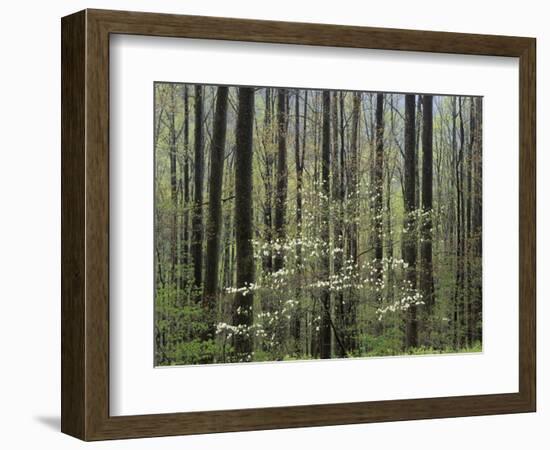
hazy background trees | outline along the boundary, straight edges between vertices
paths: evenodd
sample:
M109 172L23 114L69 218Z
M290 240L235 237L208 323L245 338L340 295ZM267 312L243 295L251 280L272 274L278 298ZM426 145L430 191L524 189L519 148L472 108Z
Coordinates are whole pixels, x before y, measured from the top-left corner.
M159 365L322 358L481 350L482 332L481 246L482 98L473 97L195 85L155 83L155 363Z

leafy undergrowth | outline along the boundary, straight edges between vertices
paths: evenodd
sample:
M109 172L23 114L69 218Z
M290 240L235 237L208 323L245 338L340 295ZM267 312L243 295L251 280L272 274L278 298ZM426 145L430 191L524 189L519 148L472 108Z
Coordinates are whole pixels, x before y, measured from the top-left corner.
M456 349L452 347L436 348L428 346L423 346L417 347L407 350L401 350L392 352L387 349L372 350L367 352L357 353L348 355L348 358L357 358L380 357L394 356L423 355L459 354L472 353L477 353L482 352L482 346L481 342L475 342L473 345ZM287 355L281 360L286 361L295 361L316 360L320 359L309 355L295 356ZM261 352L257 352L253 361L256 362L261 362L274 361L270 359L268 354Z

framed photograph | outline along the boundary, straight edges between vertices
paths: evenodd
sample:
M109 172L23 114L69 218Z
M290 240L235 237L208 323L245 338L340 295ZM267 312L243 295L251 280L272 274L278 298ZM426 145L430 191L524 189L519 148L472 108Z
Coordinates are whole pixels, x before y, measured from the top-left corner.
M527 38L97 10L87 10L62 18L62 431L83 441L527 412L536 409L536 228L535 38Z

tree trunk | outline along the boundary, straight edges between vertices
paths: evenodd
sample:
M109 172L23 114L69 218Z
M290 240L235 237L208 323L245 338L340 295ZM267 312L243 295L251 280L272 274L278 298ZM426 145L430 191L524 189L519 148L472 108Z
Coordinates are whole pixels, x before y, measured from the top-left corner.
M341 141L341 195L347 204L348 208L342 208L342 223L344 223L344 216L348 212L345 221L348 225L344 229L344 241L347 241L347 259L354 264L358 264L359 246L359 226L358 222L360 210L360 182L359 139L360 131L359 127L361 114L362 94L357 92L352 97L351 129L348 135L349 149L349 163L346 168L344 150L344 106L343 97L341 97L341 128L342 132ZM359 294L356 289L350 288L345 299L346 308L343 314L345 318L345 351L351 352L357 348L357 307Z
M466 338L466 342L469 347L473 342L473 336L474 322L472 298L472 253L473 248L472 219L472 211L473 207L472 203L473 185L473 155L476 131L474 98L470 98L469 123L469 141L467 150L466 161L467 165L466 172L466 205L465 224L466 228L465 285L467 325Z
M239 88L239 92L235 157L235 216L236 244L237 288L251 288L255 280L255 274L254 255L252 242L253 236L253 213L252 204L253 176L252 172L253 152L254 93L254 88ZM248 291L238 291L235 295L233 315L234 326L240 326L243 331L235 334L234 342L235 354L237 361L250 361L253 348L253 339L248 330L253 323L253 303L254 297L253 290Z
M349 249L349 259L357 264L359 235L358 225L359 205L360 198L358 193L359 189L359 147L358 143L359 139L359 127L361 100L361 93L353 93L352 119L350 159L349 178L350 188L352 192L348 197L351 201L350 216L350 226Z
M184 148L183 163L183 202L182 206L183 216L183 222L180 228L180 260L179 289L183 292L187 284L187 269L189 254L188 243L189 245L189 210L190 196L189 157L189 113L188 90L188 86L184 84L184 93L183 97L184 103L183 143Z
M456 227L452 227L452 232L455 243L454 251L455 255L455 277L453 299L453 345L455 349L458 347L459 335L459 306L458 301L459 289L459 258L460 254L459 247L459 234L460 226L458 225L459 221L459 205L460 205L458 193L458 162L459 158L457 153L456 130L457 129L456 124L457 110L456 101L457 97L452 97L452 133L451 144L454 181L455 183L453 187L455 189L456 203L452 224L456 223Z
M473 308L474 323L473 340L482 342L482 328L481 324L482 320L482 270L481 266L482 250L482 98L480 97L475 99L475 120L476 126L474 152L474 171L475 175L474 180L474 205L472 229L475 241L473 245L473 255L479 264L477 281L475 287L475 298Z
M415 203L416 207L420 207L420 174L419 176L420 168L420 151L421 129L422 124L421 120L422 114L422 96L419 94L416 100L415 141L415 153L416 157L415 162Z
M403 234L402 241L402 254L404 261L407 265L406 272L406 279L411 290L416 289L416 266L417 242L415 230L416 226L415 216L417 207L416 204L416 170L415 119L415 95L405 95L405 127L404 150L404 209L405 213ZM411 305L407 310L406 333L406 348L409 349L417 346L418 335L417 330L416 305Z
M178 259L178 222L177 218L178 206L177 166L177 133L175 121L176 113L176 85L172 84L170 87L170 108L168 117L169 125L169 150L170 172L170 185L171 205L172 209L171 214L170 237L170 281L172 284L176 282L176 271ZM177 284L175 288L177 291Z
M422 203L421 236L421 247L420 251L421 257L420 289L425 303L428 316L432 313L435 301L434 294L433 268L432 259L433 196L433 96L429 95L423 95L422 104L422 156Z
M342 174L341 167L342 162L340 159L341 150L339 146L338 99L338 93L333 91L332 98L332 121L333 129L332 144L333 148L332 157L332 195L334 208L333 223L333 250L334 258L333 266L335 276L341 273L343 266L343 251L344 247L343 228L343 198L341 189L342 181L340 178ZM346 308L343 291L339 290L334 293L334 307L336 324L340 332L345 346L348 342L348 332L346 324ZM338 356L342 358L346 356L343 348L338 347Z
M222 196L227 120L228 87L220 86L217 91L216 104L213 129L213 139L211 147L210 164L209 200L206 233L206 260L204 290L204 305L207 312L209 323L207 335L213 339L215 330L215 321L216 299L218 294L219 272L220 241L222 226L222 207L221 200Z
M462 347L464 342L465 315L464 292L464 221L463 188L462 184L463 170L464 132L464 123L462 109L462 98L458 97L458 104L459 130L459 145L458 152L455 164L456 192L457 207L456 216L456 265L455 284L454 299L455 311L454 324L455 340L454 344L456 349Z
M263 256L263 268L265 272L272 273L273 265L273 258L271 242L273 238L273 151L272 146L273 142L272 121L272 105L271 94L272 90L269 88L265 88L265 106L263 143L265 154L265 173L264 186L265 190L264 213L265 241L269 244L266 250L267 254Z
M322 140L322 160L321 177L323 197L321 227L321 241L325 243L330 243L330 227L329 223L330 217L329 205L330 193L330 148L331 144L330 135L330 91L323 91L323 117ZM323 287L321 293L321 301L322 309L320 329L320 359L326 359L331 358L331 311L330 292L328 287ZM322 252L322 272L321 279L326 282L330 276L330 249L328 248Z
M282 244L286 237L285 222L285 216L286 208L288 175L287 164L287 147L286 143L288 114L287 113L287 93L286 89L278 89L277 131L278 145L277 170L275 207L275 230L277 238ZM274 270L278 271L282 269L284 265L284 257L282 249L276 252L274 260Z
M386 252L388 260L392 263L388 264L387 287L387 299L391 304L394 300L394 270L393 265L394 251L392 209L392 189L393 173L395 166L395 162L393 162L390 169L390 161L388 157L385 171L386 175L386 224L387 248ZM393 94L390 94L390 136L394 136L394 98ZM389 155L393 146L390 142L388 153Z
M375 140L374 188L375 189L374 212L375 216L374 221L374 249L376 277L377 288L377 302L380 303L382 298L383 268L383 191L384 169L384 145L383 141L384 135L384 94L378 93L376 96L376 117Z
M296 180L296 232L298 241L302 240L302 186L303 164L300 148L300 104L299 99L300 91L296 89L295 96L295 158ZM300 350L301 316L300 299L302 295L301 289L302 277L302 258L301 243L296 243L296 268L298 275L298 280L296 288L296 299L298 302L294 312L292 331L296 353L299 354ZM304 109L308 107L304 104Z
M193 232L191 249L194 271L194 284L197 289L200 289L202 284L202 257L203 223L202 217L203 201L204 155L203 120L203 92L201 86L195 85L195 96L194 113L195 111L194 130L195 139L194 146L194 191ZM197 300L200 300L201 296L197 294Z

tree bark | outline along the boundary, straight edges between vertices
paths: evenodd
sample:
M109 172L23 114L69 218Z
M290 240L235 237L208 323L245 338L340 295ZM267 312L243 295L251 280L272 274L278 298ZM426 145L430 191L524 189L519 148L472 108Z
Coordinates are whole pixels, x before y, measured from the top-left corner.
M296 235L299 242L302 238L302 187L303 165L303 160L300 149L300 104L299 99L300 95L300 91L296 89L295 94L295 158L296 180ZM302 252L301 243L296 243L296 268L298 275L298 280L296 288L296 300L299 302L295 309L294 314L292 328L292 333L294 340L296 353L299 353L300 349L301 327L301 315L300 300L302 293L301 289L302 277ZM307 108L306 103L303 109Z
M386 254L389 262L393 262L394 254L393 229L392 206L392 188L393 174L395 167L395 162L392 162L390 167L390 156L388 156L388 160L385 166L386 180L386 231L385 231L387 239L386 248L387 246ZM388 302L392 303L394 300L394 272L393 263L388 264L387 285L386 293ZM394 136L395 121L394 118L394 95L389 93L390 103L390 136ZM393 145L391 142L389 145L388 154L390 155Z
M194 284L197 289L200 289L202 285L202 259L203 225L202 213L203 205L204 153L203 118L203 91L201 86L195 85L194 124L194 134L195 138L194 147L194 197L193 220L193 233L191 246L191 250L194 272ZM197 300L200 300L201 296L197 295Z
M252 169L253 153L254 92L254 88L239 88L239 92L235 157L235 212L236 248L236 268L237 288L251 288L255 280L255 274L254 255L252 242L253 236L253 216L252 201L253 179ZM253 308L254 294L252 290L248 292L239 291L235 295L233 315L234 326L241 327L242 332L235 334L234 342L235 354L238 361L246 361L250 359L253 348L253 341L252 334L248 332L250 327L253 323Z
M183 292L187 284L187 266L189 262L189 250L188 246L189 242L189 217L190 195L189 157L189 113L188 86L184 85L183 101L184 101L183 145L184 149L183 160L183 185L182 208L183 214L182 223L180 227L180 257L179 261L180 265L179 284L179 289Z
M416 156L415 163L415 203L418 208L420 205L420 190L421 192L420 183L420 152L421 130L422 124L421 120L422 114L422 96L418 95L416 102L416 109L415 132L415 152Z
M384 94L378 93L376 96L376 105L375 152L374 177L375 200L374 201L374 245L376 280L378 287L382 286L383 278L383 216L383 191L384 169ZM380 303L382 298L382 289L377 290L377 302Z
M405 95L405 127L404 150L404 209L405 213L404 224L404 228L402 240L402 252L404 261L407 265L406 272L406 279L408 283L408 287L412 290L416 289L416 266L417 242L415 230L416 226L415 216L417 207L416 202L416 156L415 133L415 95ZM407 309L406 332L406 348L409 349L417 346L418 334L417 329L416 306L412 305Z
M422 156L422 191L421 250L420 248L421 261L420 287L426 307L428 315L432 313L435 301L434 294L433 268L432 259L432 233L433 221L432 217L433 211L433 96L429 95L423 95L422 104Z
M204 305L210 322L208 328L208 337L213 339L215 330L215 315L216 299L218 294L219 274L220 241L222 226L222 207L221 200L222 196L227 120L228 87L220 86L217 91L216 104L213 129L213 139L211 147L210 164L209 200L206 233L206 261L204 287Z
M359 172L360 168L359 159L359 126L361 102L361 93L353 93L351 141L350 148L350 155L349 182L351 191L351 195L348 196L351 202L350 215L351 223L350 227L349 248L349 259L357 264L359 235L358 223L357 223L359 212Z
M322 140L322 157L321 178L323 198L321 226L321 240L326 243L330 243L330 227L329 223L330 217L329 207L330 191L330 149L331 145L330 134L330 91L327 90L323 92L323 117ZM321 293L321 302L323 310L321 315L320 334L320 359L326 359L331 358L331 311L330 292L328 287L323 287ZM322 275L321 279L325 281L329 279L330 273L330 247L323 251L321 260L322 270Z
M472 199L473 191L473 154L476 130L474 98L470 98L469 121L469 137L466 158L466 193L465 232L466 236L465 273L465 295L467 323L466 338L466 343L469 347L473 342L474 318L473 314L472 293L472 262L473 244L472 221L472 215L473 203Z
M263 270L269 273L273 271L273 255L271 242L273 238L273 164L274 166L272 145L273 143L272 120L272 100L271 96L272 90L269 88L265 88L265 105L263 143L265 154L265 171L264 186L265 190L264 213L265 241L269 244L266 251L268 254L263 256Z
M458 96L459 139L459 143L458 152L455 163L455 177L456 181L455 186L455 191L457 203L456 218L456 265L455 282L454 299L455 311L454 318L455 348L459 348L463 346L464 340L465 318L464 287L464 221L463 188L462 184L463 172L464 132L464 124L462 108L462 98Z
M358 265L359 247L360 238L359 234L360 194L360 169L359 148L360 122L362 99L362 94L357 92L352 96L351 129L348 134L349 144L349 163L346 167L344 143L344 104L343 97L341 97L341 152L340 156L341 162L341 195L343 199L347 199L347 208L342 208L342 221L348 224L345 228L344 239L347 243L347 259ZM344 312L345 320L345 347L347 352L352 352L358 347L357 336L357 307L359 296L356 289L350 288L345 299L346 307Z
M336 276L341 273L343 266L344 233L343 226L343 193L341 189L342 185L341 174L342 176L341 166L342 162L340 158L341 150L339 143L338 93L333 91L332 98L332 123L333 127L332 144L333 148L332 155L332 176L333 220L333 250L334 254L333 265L333 269ZM336 324L341 334L343 341L345 347L348 342L348 331L346 321L346 305L344 299L344 292L341 290L334 293L334 307ZM346 357L344 348L338 346L338 357Z
M473 255L479 264L477 281L475 287L475 299L473 307L474 324L473 337L473 341L482 341L482 328L481 324L482 320L482 269L481 265L482 251L482 152L482 97L475 98L475 120L476 126L474 152L474 172L475 174L473 186L474 192L474 205L472 231L474 235L475 242L473 244Z
M275 230L277 238L282 243L286 237L285 223L286 219L286 208L288 175L287 162L287 146L286 142L287 132L287 122L288 118L287 109L287 89L278 89L277 132L278 144L277 167L276 193L275 204ZM282 269L284 265L284 258L283 251L279 250L274 258L274 269L276 272Z
M177 133L175 120L176 114L176 85L170 84L170 107L168 116L169 126L169 150L170 172L170 189L171 205L172 209L171 213L170 236L170 282L175 284L176 278L176 271L178 259L178 217L177 219L178 201L177 170ZM177 289L177 285L174 287Z

